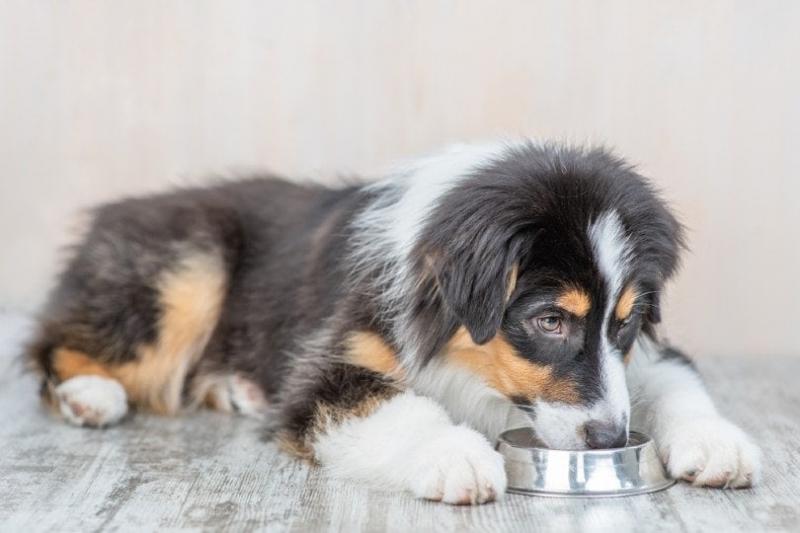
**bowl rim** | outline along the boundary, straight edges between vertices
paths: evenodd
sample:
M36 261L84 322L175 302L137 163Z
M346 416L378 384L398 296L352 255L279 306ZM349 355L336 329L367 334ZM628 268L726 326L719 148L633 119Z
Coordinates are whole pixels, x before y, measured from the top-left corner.
M542 454L565 453L570 454L593 455L605 455L639 449L652 445L653 441L652 437L642 431L634 430L629 430L629 442L631 438L634 434L642 440L636 444L613 448L593 449L571 449L549 448L541 446L521 446L512 442L507 439L507 434L515 431L524 430L534 431L532 428L525 426L507 429L500 433L497 440L498 446L502 444L518 450L534 451Z

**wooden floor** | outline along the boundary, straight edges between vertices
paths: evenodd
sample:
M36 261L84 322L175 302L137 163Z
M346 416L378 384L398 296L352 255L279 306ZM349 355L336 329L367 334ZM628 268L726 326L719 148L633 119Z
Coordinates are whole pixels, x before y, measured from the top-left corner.
M612 531L616 533L627 531L800 531L800 385L800 359L706 359L699 364L723 411L755 434L765 450L766 476L761 486L751 490L729 491L697 489L680 484L662 493L614 499L575 500L509 495L501 502L473 508L453 507L415 500L407 496L327 480L317 471L278 453L274 445L260 441L257 422L208 412L177 419L140 415L109 431L73 428L53 419L36 401L36 383L11 363L18 335L25 329L25 321L0 316L0 391L0 531L186 530L355 531Z

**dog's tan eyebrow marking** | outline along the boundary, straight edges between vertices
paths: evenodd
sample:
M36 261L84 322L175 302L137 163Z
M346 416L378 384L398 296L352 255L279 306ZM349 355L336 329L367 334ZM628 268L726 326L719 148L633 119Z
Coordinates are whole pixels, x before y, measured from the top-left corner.
M560 295L556 301L558 306L572 314L581 318L585 317L591 308L591 300L587 292L579 288L571 287L566 290Z
M615 309L615 315L618 320L624 320L630 316L637 296L637 291L633 285L628 285L623 291Z

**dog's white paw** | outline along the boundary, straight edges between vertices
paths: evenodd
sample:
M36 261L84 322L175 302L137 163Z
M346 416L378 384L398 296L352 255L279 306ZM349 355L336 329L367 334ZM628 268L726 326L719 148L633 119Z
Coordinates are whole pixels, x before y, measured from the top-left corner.
M416 497L460 505L480 504L500 498L506 491L506 475L502 456L493 449L487 439L475 431L463 426L451 426L430 441L420 446L417 456L420 462L412 477L412 491Z
M56 387L55 394L58 400L60 411L67 421L79 426L102 427L116 423L124 417L128 409L127 399L125 391L121 384L115 380L93 375L83 375L68 379Z
M263 417L268 409L268 404L262 388L253 381L238 374L232 374L228 376L216 377L210 381L210 385L205 395L205 403L215 409L226 412L235 412L247 416L259 418Z
M712 415L674 420L659 436L659 451L670 475L690 482L696 486L731 488L747 487L757 483L761 466L761 453L756 444L738 427L720 416Z
M229 378L229 387L231 403L235 411L240 413L245 416L258 418L263 416L267 412L268 404L262 388L254 382L240 375L234 375Z

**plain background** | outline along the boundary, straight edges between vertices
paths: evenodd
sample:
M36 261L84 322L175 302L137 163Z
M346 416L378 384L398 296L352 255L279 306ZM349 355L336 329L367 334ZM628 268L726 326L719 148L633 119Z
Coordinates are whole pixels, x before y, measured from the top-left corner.
M607 144L632 161L659 186L690 230L691 250L666 302L666 331L671 340L697 354L764 356L800 354L800 287L800 57L800 1L433 1L140 1L5 1L0 11L0 308L33 312L40 305L65 255L58 249L69 241L83 207L121 195L159 190L173 184L201 183L211 175L266 168L293 176L334 181L337 174L361 173L372 176L393 161L458 141L520 135Z

